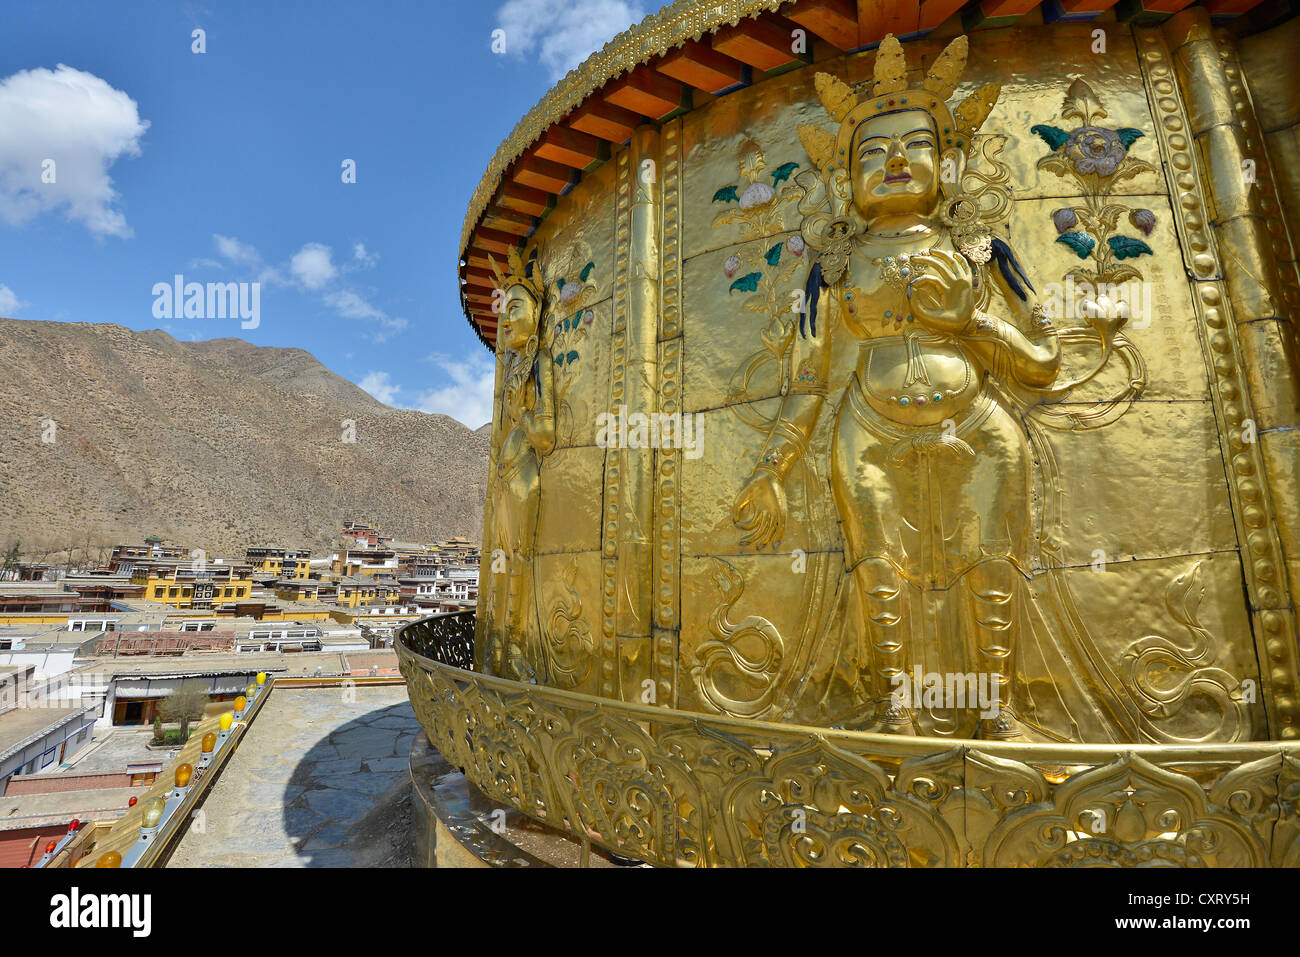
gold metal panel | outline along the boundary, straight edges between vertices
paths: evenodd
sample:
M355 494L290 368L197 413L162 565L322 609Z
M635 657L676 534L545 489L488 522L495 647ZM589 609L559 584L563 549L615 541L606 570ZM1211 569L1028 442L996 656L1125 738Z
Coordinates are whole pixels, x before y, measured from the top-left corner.
M1258 430L1300 427L1300 381L1291 375L1295 365L1290 340L1294 332L1289 321L1268 319L1237 325L1237 334L1244 353L1251 355L1255 360L1245 369L1250 393L1255 398L1256 422Z
M594 651L599 629L600 590L599 551L592 550L565 554L539 555L537 559L538 605L542 647L547 659L547 672L554 687L596 694L600 678L598 661Z
M1300 542L1300 430L1284 429L1277 431L1262 432L1257 438L1270 481L1270 490L1276 503L1275 520L1284 540L1288 542ZM1249 515L1249 525L1263 527L1261 511L1257 508ZM1300 560L1300 554L1288 551L1285 558L1292 561Z
M1134 685L1172 678L1185 682L1177 702L1163 709L1154 723L1161 733L1185 740L1223 739L1221 701L1193 690L1197 681L1233 688L1234 705L1226 720L1241 723L1240 740L1268 738L1257 654L1249 638L1252 630L1236 551L1227 551L1138 561L1113 561L1100 570L1089 567L1070 569L1065 575L1103 656L1112 663L1117 678L1134 699L1144 699ZM1203 656L1188 655L1199 642L1205 646ZM1148 652L1144 669L1142 651Z
M1052 444L1059 462L1065 531L1061 554L1065 565L1086 565L1094 560L1094 551L1102 550L1111 561L1189 554L1234 549L1237 543L1229 497L1223 481L1224 468L1213 411L1206 402L1138 402L1124 417L1101 431L1077 434L1052 434Z
M592 483L593 476L598 476L603 466L605 451L593 445L554 451L544 459L541 475L541 497L537 536L537 550L540 555L561 552L598 551L600 547L602 506L599 485Z
M681 255L685 261L712 250L798 228L800 217L792 202L781 202L780 191L788 185L789 172L779 173L788 162L807 170L810 163L798 139L798 124L821 121L825 114L814 90L814 75L819 70L835 70L843 58L836 58L736 92L682 118L683 161L682 194L684 225ZM725 215L763 205L763 199L776 192L778 201L756 231L745 217ZM764 159L753 162L755 146Z
M850 655L857 649L843 649L807 625L815 617L816 605L835 600L834 586L843 567L840 554L828 553L804 560L788 553L735 556L691 556L683 559L683 625L681 635L679 707L715 714L724 712L751 718L790 720L797 712L830 714L852 706L851 689L844 681L826 682L826 674L846 652ZM813 686L831 685L825 696L837 702L829 708L821 693L814 693L812 701L798 702L799 693L808 686L801 678L814 673Z
M568 310L550 323L552 360L556 362L555 381L557 415L556 432L556 455L562 455L566 449L595 445L599 429L599 415L610 410L610 388L612 297L588 306L577 299L578 308Z

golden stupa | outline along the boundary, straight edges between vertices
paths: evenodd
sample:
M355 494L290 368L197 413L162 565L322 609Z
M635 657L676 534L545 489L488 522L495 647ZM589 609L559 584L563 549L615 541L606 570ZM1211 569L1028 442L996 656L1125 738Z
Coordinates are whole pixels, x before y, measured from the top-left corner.
M874 3L680 0L618 37L558 84L503 143L469 205L458 268L468 317L498 362L478 615L439 616L405 628L398 645L412 701L433 747L488 799L623 856L669 866L1292 866L1300 863L1300 714L1294 597L1300 589L1300 359L1292 319L1300 300L1293 236L1300 225L1300 76L1293 58L1300 20L1273 23L1246 2L1189 6L1184 0Z

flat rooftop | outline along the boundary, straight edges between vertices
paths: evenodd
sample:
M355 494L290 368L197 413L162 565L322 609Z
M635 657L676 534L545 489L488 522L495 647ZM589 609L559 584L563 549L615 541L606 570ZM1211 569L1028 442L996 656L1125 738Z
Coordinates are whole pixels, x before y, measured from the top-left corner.
M95 705L82 705L77 707L59 708L16 708L0 714L0 758L4 758L47 731L57 727L86 712L95 710Z
M140 677L188 676L266 672L287 676L302 674L314 674L318 666L325 675L347 674L339 653L269 653L255 652L251 653L189 653L162 657L146 656L126 658L101 657L86 661L73 670L73 674L110 674L121 677Z
M148 784L134 787L97 789L4 796L0 797L0 831L65 823L75 818L85 822L111 820L124 815L132 796L139 797L149 790Z

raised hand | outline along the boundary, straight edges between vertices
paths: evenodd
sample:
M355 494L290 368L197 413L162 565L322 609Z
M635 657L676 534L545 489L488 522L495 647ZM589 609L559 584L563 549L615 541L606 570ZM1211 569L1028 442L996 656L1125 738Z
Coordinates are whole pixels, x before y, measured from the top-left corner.
M960 253L943 250L932 250L929 254L912 256L913 263L921 268L922 275L909 285L910 306L913 313L922 324L935 331L952 334L960 332L967 326L974 311L973 273L969 263Z

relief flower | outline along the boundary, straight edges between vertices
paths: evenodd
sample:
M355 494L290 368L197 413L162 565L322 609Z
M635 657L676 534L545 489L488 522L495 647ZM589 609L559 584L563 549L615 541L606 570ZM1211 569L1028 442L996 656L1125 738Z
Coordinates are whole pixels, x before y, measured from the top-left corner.
M591 324L594 318L594 313L592 309L588 309L583 313L583 317L582 317L584 324Z
M565 282L560 289L560 303L566 304L576 297L582 290L582 284L575 282Z
M1150 210L1145 208L1132 211L1129 216L1129 220L1132 225L1142 231L1144 235L1150 235L1154 228L1156 221L1154 213Z
M1102 177L1113 175L1127 154L1127 146L1117 131L1094 126L1084 126L1073 131L1064 146L1064 151L1078 174L1083 175L1094 173Z
M796 234L790 237L786 243L787 249L793 254L801 257L805 249L805 241L801 236Z
M759 182L752 182L743 192L739 201L739 208L744 209L749 209L766 204L774 198L776 193L773 187L765 183Z
M1065 233L1074 227L1077 223L1077 215L1072 209L1060 208L1053 213L1053 221L1059 235Z
M733 255L727 258L724 263L724 272L728 278L732 278L738 270L740 266L740 261L737 256Z

